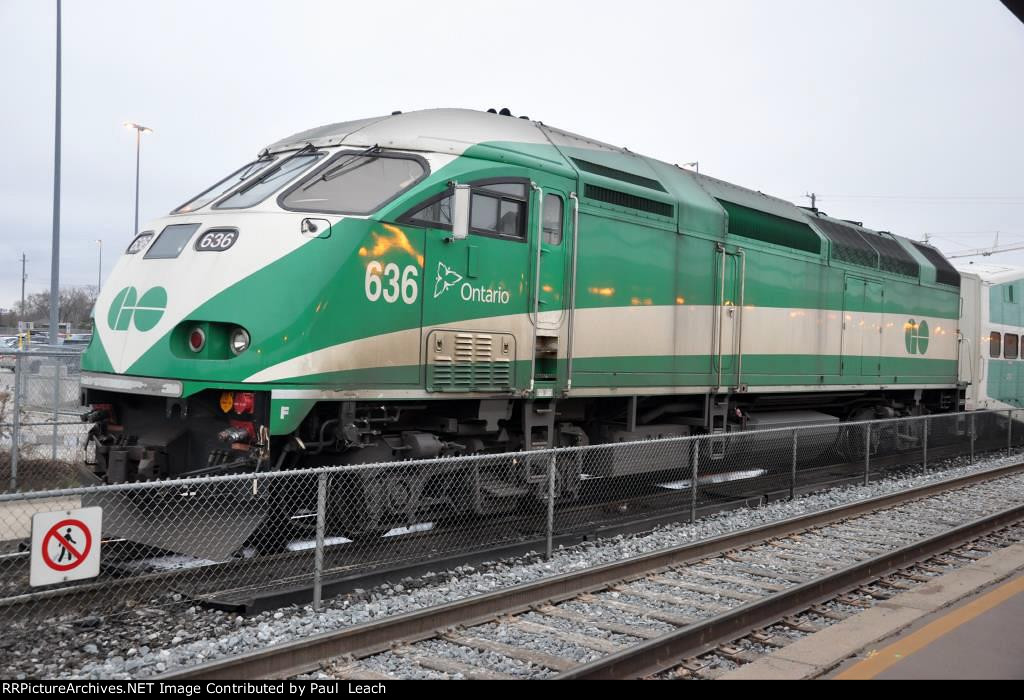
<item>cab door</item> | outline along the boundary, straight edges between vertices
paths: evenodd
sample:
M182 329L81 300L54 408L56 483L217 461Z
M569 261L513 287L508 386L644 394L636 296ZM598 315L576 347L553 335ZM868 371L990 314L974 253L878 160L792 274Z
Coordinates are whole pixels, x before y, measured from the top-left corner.
M865 308L865 293L867 284L866 280L848 275L845 280L842 331L842 352L841 375L846 376L857 377L862 374L862 359L864 348L864 337L866 329Z
M537 203L530 237L532 261L531 290L535 303L530 315L531 323L535 324L536 338L534 346L533 376L535 389L539 384L554 391L566 389L567 384L567 361L570 305L571 295L569 275L569 263L572 243L569 236L572 225L569 196L565 187L546 187L540 186L534 198Z
M559 189L541 189L543 200L541 211L540 241L539 310L538 328L543 331L557 331L564 325L567 316L566 271L566 250L568 246L563 232L567 231L568 195Z
M880 375L882 350L882 337L884 330L884 286L881 282L850 276L845 278L842 335L842 354L841 375L853 377L876 377Z
M404 219L425 228L425 250L422 311L425 388L428 392L459 393L504 393L529 386L526 338L528 312L532 307L529 281L530 259L528 239L531 188L525 177L472 182L469 237L455 241L451 228L452 195L447 192L429 201Z
M716 252L717 265L716 276L714 331L713 335L714 347L712 358L712 370L714 374L714 383L719 390L725 387L737 387L740 383L740 373L742 333L742 324L745 266L745 256L742 250L730 250L721 246Z

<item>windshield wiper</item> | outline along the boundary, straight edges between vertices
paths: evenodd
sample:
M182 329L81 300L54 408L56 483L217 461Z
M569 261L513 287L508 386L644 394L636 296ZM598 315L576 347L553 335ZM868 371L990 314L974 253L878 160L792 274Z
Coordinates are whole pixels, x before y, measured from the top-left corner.
M344 174L343 169L357 159L366 157L381 150L380 146L376 144L360 152L353 154L342 162L326 171L319 177L306 184L302 189L305 190L322 181L328 181ZM371 159L357 165L347 172L351 172L373 161Z
M244 181L258 170L257 166L263 166L274 159L268 157L266 158L261 158L254 161L242 172L238 178L239 183L240 182Z
M232 197L241 195L247 192L257 185L264 181L272 174L280 171L284 165L298 156L303 154L311 150L315 151L316 149L312 144L307 142L305 146L289 155L276 165L270 168L260 176L247 183L238 189L231 195Z

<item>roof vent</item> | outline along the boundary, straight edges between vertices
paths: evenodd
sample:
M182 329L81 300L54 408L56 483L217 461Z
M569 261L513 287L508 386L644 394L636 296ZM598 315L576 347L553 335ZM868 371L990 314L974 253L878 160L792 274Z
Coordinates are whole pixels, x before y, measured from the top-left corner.
M505 107L500 110L499 114L502 116L513 116L509 108Z
M391 113L392 115L393 116L402 114L402 111L398 110L396 110Z
M493 114L497 114L497 110L495 108L491 108L487 110L487 113Z

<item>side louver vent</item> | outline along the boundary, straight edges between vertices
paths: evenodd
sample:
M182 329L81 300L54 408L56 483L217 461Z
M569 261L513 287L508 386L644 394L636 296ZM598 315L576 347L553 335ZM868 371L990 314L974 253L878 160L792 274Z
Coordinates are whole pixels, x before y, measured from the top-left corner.
M572 158L573 162L580 170L612 179L615 179L662 192L667 192L660 182L654 179L645 177L577 158Z
M428 348L431 352L428 367L427 389L431 391L446 392L484 392L503 391L511 389L513 381L514 337L509 335L446 331L433 331L428 338Z
M674 206L654 200L586 183L584 193L586 198L614 205L670 218L674 216Z
M832 243L831 250L831 257L835 260L877 269L879 265L878 253L855 228L819 217L814 223L820 227Z
M915 242L913 243L916 249L929 260L936 269L936 282L953 286L960 287L961 283L961 278L959 273L944 257L938 250L929 246Z

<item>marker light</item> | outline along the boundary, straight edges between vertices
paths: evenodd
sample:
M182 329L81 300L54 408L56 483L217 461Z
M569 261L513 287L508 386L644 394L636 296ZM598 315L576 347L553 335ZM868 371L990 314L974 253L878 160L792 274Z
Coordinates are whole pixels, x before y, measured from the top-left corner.
M235 392L233 399L233 408L235 412L240 415L246 414L250 414L254 413L255 395L251 392Z
M234 355L239 355L248 349L250 342L250 337L247 331L242 328L235 328L232 332L230 338L230 346L231 350Z
M188 338L188 342L190 350L195 353L199 352L204 348L206 340L205 332L200 327L196 327L191 330Z

